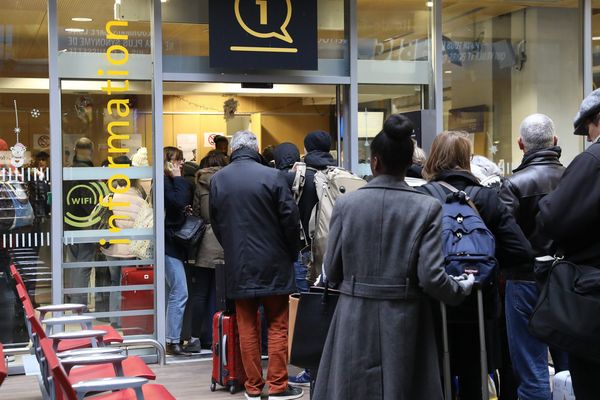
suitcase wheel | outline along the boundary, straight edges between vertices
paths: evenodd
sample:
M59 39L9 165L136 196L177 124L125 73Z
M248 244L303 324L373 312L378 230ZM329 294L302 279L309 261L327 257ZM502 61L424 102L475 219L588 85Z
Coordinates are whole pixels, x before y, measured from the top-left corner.
M215 392L216 388L216 383L213 381L210 386L210 388L211 392Z
M230 393L231 395L232 393L232 395L236 393L237 389L236 391L236 387L235 385L231 385L229 389Z

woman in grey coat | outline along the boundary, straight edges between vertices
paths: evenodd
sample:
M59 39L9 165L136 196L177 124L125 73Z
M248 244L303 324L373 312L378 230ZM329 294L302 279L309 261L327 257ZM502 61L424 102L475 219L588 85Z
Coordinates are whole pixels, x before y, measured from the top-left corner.
M317 376L314 394L314 400L358 399L429 400L443 400L440 371L430 297L451 304L459 304L471 290L473 278L458 282L447 275L442 266L443 259L441 245L441 206L439 202L410 188L404 181L406 171L412 160L413 146L411 139L413 124L404 116L392 115L372 143L372 155L371 167L374 177L366 186L337 200L332 216L325 264L325 272L330 283L339 285L341 294L329 331Z

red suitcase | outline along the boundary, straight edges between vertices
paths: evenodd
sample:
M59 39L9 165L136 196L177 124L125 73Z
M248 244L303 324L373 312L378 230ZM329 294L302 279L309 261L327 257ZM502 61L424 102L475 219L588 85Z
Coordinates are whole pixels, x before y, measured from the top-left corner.
M154 310L154 290L135 290L125 291L121 291L121 311L144 310ZM126 335L154 334L154 315L140 315L138 316L127 316L121 317L121 327ZM145 266L143 267L126 267L122 268L122 280L121 284L124 286L139 285L154 285L154 266Z
M213 366L210 390L215 392L217 384L228 388L233 395L238 389L243 389L246 378L241 356L237 323L235 314L230 314L222 312L218 312L214 315L213 322Z

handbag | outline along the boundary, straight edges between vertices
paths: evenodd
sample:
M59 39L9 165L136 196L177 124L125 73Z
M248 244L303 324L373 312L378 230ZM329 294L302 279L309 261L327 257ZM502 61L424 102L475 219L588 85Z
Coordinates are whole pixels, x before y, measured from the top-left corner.
M600 268L578 265L558 258L552 266L529 323L529 328L532 334L546 343L559 349L591 361L600 362Z
M180 228L173 231L173 240L179 245L186 248L188 250L194 249L200 241L205 233L206 227L203 219L195 215L187 214L183 224Z
M297 311L293 326L293 331L289 334L293 336L290 354L290 364L303 368L312 369L318 368L331 322L336 308L340 292L328 288L326 283L324 288L318 287L311 287L309 292L300 293L297 307Z

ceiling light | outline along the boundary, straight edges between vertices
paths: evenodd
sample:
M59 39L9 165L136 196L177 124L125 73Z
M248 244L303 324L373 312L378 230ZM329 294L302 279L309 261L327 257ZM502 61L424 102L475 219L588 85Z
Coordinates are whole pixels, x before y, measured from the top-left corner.
M426 6L430 8L434 7L433 6L433 2L432 1L428 1L427 3L426 1Z
M75 17L70 19L73 21L76 22L92 22L93 20L92 18L84 17Z
M600 36L595 36L591 38L593 39L591 40L598 41L600 40Z
M76 33L80 33L85 31L84 29L80 28L65 28L66 33L67 32Z
M161 0L161 3L165 3L169 0Z
M443 72L446 74L452 74L452 71L451 70L447 70Z

